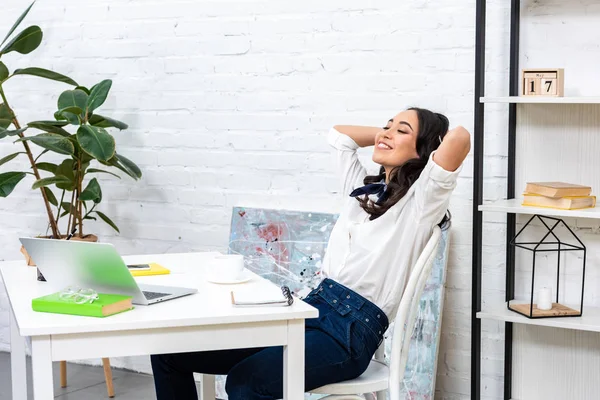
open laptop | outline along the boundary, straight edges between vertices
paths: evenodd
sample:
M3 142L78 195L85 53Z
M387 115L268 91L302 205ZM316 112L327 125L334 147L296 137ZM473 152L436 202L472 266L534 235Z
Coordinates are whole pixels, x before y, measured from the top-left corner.
M86 289L90 288L100 293L131 295L133 304L142 305L148 305L196 293L198 289L190 288L138 284L132 275L127 266L112 244L78 241L56 240L36 238L19 238L21 243L34 261L48 283L60 289L72 285Z

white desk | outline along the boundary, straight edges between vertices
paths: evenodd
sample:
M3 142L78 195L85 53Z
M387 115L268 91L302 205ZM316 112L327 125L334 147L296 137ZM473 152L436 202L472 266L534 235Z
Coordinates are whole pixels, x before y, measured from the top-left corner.
M193 295L148 306L137 306L134 310L104 318L84 317L34 312L31 307L31 299L54 292L49 283L36 281L36 268L26 266L24 261L0 262L0 270L10 303L12 391L15 399L27 399L25 337L31 337L33 376L33 391L35 400L54 399L52 361L125 356L280 345L284 346L284 399L304 400L304 331L305 319L318 317L318 310L301 301L297 301L290 307L233 308L231 304L230 291L233 285L212 284L203 279L205 266L216 253L190 253L135 256L123 257L127 263L159 262L173 272L169 275L136 278L141 283L150 283L197 287L199 292ZM242 285L252 285L258 290L271 283L255 275L251 281ZM214 396L214 388L207 388L206 394Z

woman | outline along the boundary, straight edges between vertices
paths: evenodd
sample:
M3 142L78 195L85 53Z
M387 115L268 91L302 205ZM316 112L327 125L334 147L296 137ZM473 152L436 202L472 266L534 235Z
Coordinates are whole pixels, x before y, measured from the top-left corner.
M323 265L324 280L303 300L319 309L319 318L306 320L305 349L305 387L307 391L328 384L355 378L363 373L382 340L390 319L394 317L412 268L430 236L435 225L445 221L449 201L461 166L470 149L470 135L462 126L448 131L448 119L443 115L419 108L410 108L391 118L383 128L351 126L336 126L329 133L328 140L336 153L338 171L341 176L342 192L348 199L331 234ZM198 398L192 372L227 376L226 391L230 400L269 400L282 398L283 347L263 348L157 355L151 357L158 400L174 399L183 400ZM357 156L357 148L374 145L373 160L381 166L378 176L368 176Z

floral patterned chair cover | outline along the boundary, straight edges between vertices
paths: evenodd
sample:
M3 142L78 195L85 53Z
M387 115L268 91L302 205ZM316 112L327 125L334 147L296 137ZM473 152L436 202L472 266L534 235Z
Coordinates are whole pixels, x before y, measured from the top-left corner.
M338 216L334 214L283 210L235 207L232 216L228 253L244 255L247 268L278 285L287 285L294 294L301 298L307 295L321 281L320 270L329 237ZM420 300L420 309L412 336L405 376L403 392L408 400L433 400L435 391L435 383L442 316L448 245L448 229L442 231L441 241L434 266ZM224 375L216 378L218 399L226 399ZM391 338L394 327L392 322L386 335L386 359L391 349ZM323 396L307 395L307 399L316 399Z

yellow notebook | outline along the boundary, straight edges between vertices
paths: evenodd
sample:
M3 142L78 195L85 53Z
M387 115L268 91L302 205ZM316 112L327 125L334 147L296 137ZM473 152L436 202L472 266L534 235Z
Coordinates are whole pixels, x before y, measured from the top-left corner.
M145 264L136 264L128 265L129 270L133 276L143 276L160 275L169 274L170 270L156 263L149 263Z

